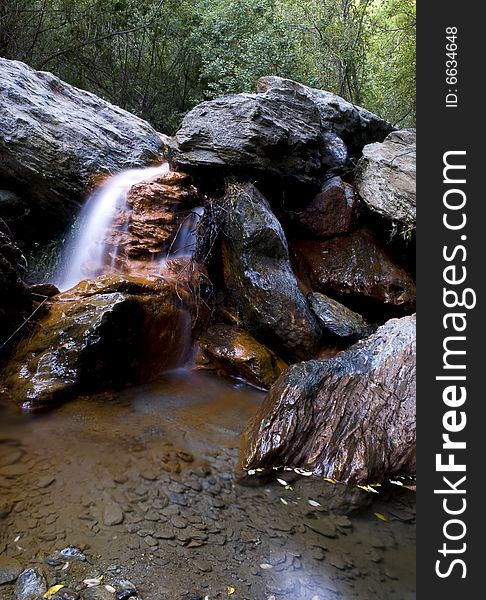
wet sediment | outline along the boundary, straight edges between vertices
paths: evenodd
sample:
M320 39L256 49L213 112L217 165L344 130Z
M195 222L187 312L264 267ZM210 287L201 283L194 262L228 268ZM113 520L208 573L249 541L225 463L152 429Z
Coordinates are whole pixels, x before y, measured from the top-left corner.
M64 585L52 598L117 599L132 597L148 600L234 598L252 600L324 600L338 598L377 598L403 600L415 598L415 555L414 494L404 488L389 498L387 491L375 494L285 472L276 480L252 488L236 485L233 474L242 426L256 410L263 396L259 391L206 375L179 372L164 376L155 383L124 391L115 401L105 395L78 400L46 415L21 416L3 412L0 430L0 556L23 570L36 566L47 586ZM17 598L13 582L0 585L1 600ZM367 505L359 514L342 515L342 501L352 508ZM0 559L0 579L8 565Z

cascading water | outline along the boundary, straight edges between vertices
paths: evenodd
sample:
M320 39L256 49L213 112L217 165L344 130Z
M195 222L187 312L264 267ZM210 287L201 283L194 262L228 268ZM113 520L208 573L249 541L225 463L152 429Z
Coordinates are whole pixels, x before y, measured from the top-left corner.
M129 170L107 179L89 198L81 212L73 232L69 237L55 284L63 291L69 289L84 279L97 277L102 274L119 272L121 268L118 263L118 258L123 242L123 236L128 234L129 213L130 209L127 198L132 186L164 175L169 172L168 162L157 166ZM183 221L175 238L167 251L160 257L153 255L152 259L157 261L152 272L160 272L167 258L191 257L194 248L196 227L203 212L203 208L194 208ZM112 238L115 230L115 239Z

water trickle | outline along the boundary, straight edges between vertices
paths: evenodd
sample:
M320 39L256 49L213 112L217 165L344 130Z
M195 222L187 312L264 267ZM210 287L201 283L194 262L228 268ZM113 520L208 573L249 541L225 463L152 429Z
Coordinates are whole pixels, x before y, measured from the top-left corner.
M168 254L169 257L191 257L194 251L196 242L197 228L199 222L204 212L204 207L197 207L192 209L190 213L186 216L174 241L169 249Z
M133 169L120 173L108 179L91 195L81 212L73 232L68 240L66 248L57 277L56 285L63 291L69 289L84 279L89 278L116 271L116 260L120 247L116 245L109 253L106 237L109 228L121 214L128 209L127 204L127 195L132 186L169 172L169 166L167 162L153 167Z

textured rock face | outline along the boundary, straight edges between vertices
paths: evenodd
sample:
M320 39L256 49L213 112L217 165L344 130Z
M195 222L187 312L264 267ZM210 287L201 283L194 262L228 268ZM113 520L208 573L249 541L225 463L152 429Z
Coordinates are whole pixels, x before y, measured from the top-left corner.
M276 380L283 371L288 366L270 350L258 342L244 330L222 324L211 327L199 340L199 345L214 366L228 374L238 376L260 387L269 388Z
M332 359L325 361L309 361L291 366L272 387L258 414L249 424L245 433L242 455L242 467L248 469L282 466L301 467L342 482L355 483L377 483L388 477L415 473L415 316L389 320L370 337L361 341Z
M33 408L68 398L74 392L81 393L148 379L160 370L175 367L189 350L187 334L191 329L191 318L182 300L190 302L189 294L181 282L177 287L173 282L159 278L143 279L120 276L105 276L82 282L74 289L53 298L47 315L41 319L34 335L20 344L5 371L2 383L6 386L8 395L17 402Z
M416 216L416 135L414 130L403 130L391 133L382 144L376 143L366 146L363 151L363 155L358 165L358 170L356 178L356 187L362 199L371 210L387 220L402 234L415 228Z
M198 192L191 184L191 178L186 174L173 172L168 173L145 182L134 185L128 193L126 207L118 215L107 231L104 242L107 265L118 272L125 273L157 273L157 261L161 264L162 259L167 256L169 248L173 254L177 248L177 237L184 225L194 218L192 209L198 202ZM182 251L178 255L185 255Z
M200 104L186 115L179 130L176 134L173 146L173 159L184 170L193 168L210 167L232 172L264 177L273 176L289 181L320 187L324 171L342 164L346 159L346 151L335 137L325 137L321 125L319 112L313 102L304 94L290 89L263 94L241 94L228 96Z
M9 229L4 222L0 218L0 337L0 345L2 345L19 324L21 320L22 315L30 311L32 307L32 300L26 287L21 280L19 267L23 260L22 255L18 248L11 238Z
M292 247L298 272L309 284L312 290L356 301L370 301L413 312L415 305L416 288L412 277L390 259L372 232L364 227L348 235L320 241L301 240L293 242Z
M269 204L253 185L249 184L244 187L236 185L225 197L226 215L223 244L223 266L225 283L244 325L258 340L276 351L280 350L290 357L309 357L316 348L321 332L316 320L309 308L305 297L299 288L290 264L287 243L280 224L270 209Z
M162 147L162 139L146 122L90 93L74 88L49 73L35 71L23 63L0 58L0 78L2 82L2 93L0 97L0 153L2 157L0 175L10 189L18 191L28 200L31 220L43 218L46 228L52 229L70 221L79 201L84 197L94 177L100 174L113 173L129 167L146 164L157 157Z
M343 182L341 178L337 176L325 182L320 193L316 195L304 211L293 215L293 220L299 224L304 231L314 237L321 238L347 233L353 224L356 208L356 199L352 186Z
M295 92L306 96L318 109L323 129L341 137L353 154L359 154L365 145L374 142L381 142L393 130L393 126L380 117L360 107L353 105L342 98L325 90L320 90L308 87L293 81L274 76L261 77L258 82L257 91L262 94Z
M320 324L324 330L340 338L352 338L359 339L367 336L374 332L374 328L366 323L362 316L346 307L338 302L320 293L310 293L308 296L309 303Z

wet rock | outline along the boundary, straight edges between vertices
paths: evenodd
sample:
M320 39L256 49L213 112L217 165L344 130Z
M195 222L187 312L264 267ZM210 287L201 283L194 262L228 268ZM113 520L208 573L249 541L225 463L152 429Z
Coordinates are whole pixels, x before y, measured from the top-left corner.
M307 296L310 305L322 328L332 334L341 338L352 338L359 339L370 335L377 328L367 324L362 316L329 297L319 293L312 293Z
M299 287L290 265L287 242L280 224L271 211L268 202L252 184L244 186L236 185L228 189L225 199L227 214L223 246L224 280L244 325L255 338L277 352L293 357L309 357L315 350L322 333Z
M243 440L241 463L244 469L251 469L285 465L304 468L342 482L375 483L395 475L414 474L415 467L415 315L389 321L368 338L359 342L334 358L326 361L308 361L291 366L272 387L256 417L248 424Z
M320 90L308 87L293 81L275 76L268 76L258 79L257 91L262 94L277 93L297 93L308 98L318 109L323 130L334 133L342 138L351 152L358 156L364 146L373 142L382 142L393 129L392 125L380 117L362 108L352 104L340 97L325 90Z
M334 165L338 156L335 140L325 140L318 109L306 95L297 90L272 90L264 94L240 94L227 96L199 104L185 116L172 144L173 161L185 170L197 170L203 168L242 174L254 178L271 176L306 185L319 186L325 170Z
M291 217L306 233L318 238L323 238L346 233L350 230L355 218L356 204L355 194L352 186L343 182L341 178L337 176L330 179L323 184L322 189L301 213L292 213Z
M86 589L82 592L82 596L83 600L113 600L114 596L112 593L107 590L102 586L97 586L95 587L91 587Z
M323 518L321 519L310 520L306 522L307 527L313 531L328 538L335 538L337 534L336 524L329 518Z
M240 377L258 386L267 388L271 386L286 367L285 363L270 350L258 342L248 333L241 329L221 324L209 328L199 340L199 345L209 359L210 363L227 374Z
M382 144L376 143L366 146L363 151L363 156L359 162L356 178L356 188L361 197L369 208L392 224L393 228L403 235L408 233L415 228L416 216L416 137L415 130L403 130L391 133Z
M169 173L167 179L163 176L154 181L145 182L132 187L128 195L128 203L132 210L129 221L129 231L130 237L127 253L132 257L157 253L168 247L166 244L174 239L179 228L188 216L189 212L181 212L184 207L196 206L198 198L197 192L190 184L190 179L180 172L180 179L175 178L176 173ZM171 181L170 176L174 181L170 185L165 181Z
M410 312L415 310L416 291L415 284L412 277L391 260L373 233L368 228L361 228L348 235L320 241L300 240L293 242L292 246L297 270L303 279L307 281L312 290L327 294L336 295L346 302L380 304Z
M187 308L192 298L181 280L178 285L163 278L138 278L112 275L82 282L74 289L51 300L49 313L40 320L36 333L29 339L19 345L3 376L10 397L28 407L47 405L70 397L72 393L93 391L102 387L122 385L130 381L144 381L164 369L174 367L189 349L180 341L187 339L187 330L191 322ZM185 297L188 305L182 305Z
M116 600L127 600L137 595L137 590L133 588L128 588L117 592L115 596Z
M12 238L11 233L5 222L0 217L0 287L2 291L0 299L0 346L4 344L8 338L22 322L22 317L28 316L32 309L32 298L22 280L21 276L22 270L25 266L25 260L20 250ZM0 356L2 352L2 348L0 348Z
M70 86L50 73L37 71L18 61L0 59L0 77L3 91L0 101L0 153L2 157L0 177L13 185L27 201L30 211L28 216L29 226L24 228L34 230L34 224L47 236L55 229L69 222L96 175L114 173L133 166L146 164L158 157L162 148L162 140L148 123L92 94Z
M20 563L17 559L2 555L0 558L0 585L9 582L14 581L19 576L22 571L22 567Z
M16 600L39 600L47 590L46 582L43 575L35 568L29 568L20 574L16 582L14 591L15 593Z
M113 526L118 525L122 523L124 519L124 515L123 511L119 505L114 503L112 503L105 506L103 510L103 521L104 525L109 526Z
M28 289L30 293L37 301L42 300L46 298L50 298L60 293L60 291L54 284L48 283L43 283L39 284L29 285Z

